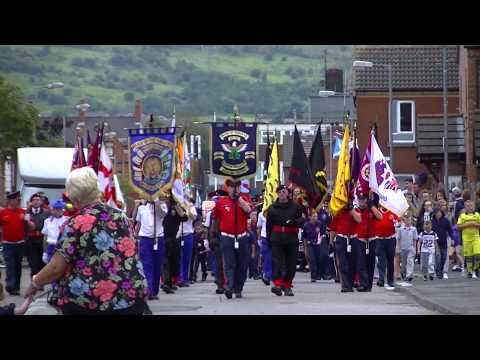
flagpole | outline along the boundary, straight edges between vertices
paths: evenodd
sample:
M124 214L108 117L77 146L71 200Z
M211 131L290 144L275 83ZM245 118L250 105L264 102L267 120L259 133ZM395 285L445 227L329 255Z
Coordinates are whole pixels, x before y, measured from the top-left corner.
M329 128L330 130L330 156L331 154L329 161L330 169L329 173L330 185L333 189L333 173L332 175L333 169L333 127L331 123Z

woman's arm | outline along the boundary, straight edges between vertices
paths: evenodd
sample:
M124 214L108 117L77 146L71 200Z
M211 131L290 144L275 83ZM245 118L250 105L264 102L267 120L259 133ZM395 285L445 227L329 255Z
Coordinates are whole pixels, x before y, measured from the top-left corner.
M57 251L53 256L51 260L40 272L33 276L31 283L25 294L25 298L32 296L36 293L37 290L43 286L61 278L64 273L66 269L68 264L62 255L61 256Z

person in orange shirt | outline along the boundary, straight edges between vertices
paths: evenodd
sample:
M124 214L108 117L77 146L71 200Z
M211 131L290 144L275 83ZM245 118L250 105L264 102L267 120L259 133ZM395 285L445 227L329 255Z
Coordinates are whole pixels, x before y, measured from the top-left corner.
M379 209L382 216L382 220L376 220L375 226L375 230L377 238L376 243L376 254L378 258L378 262L377 266L379 274L379 279L377 283L378 286L383 287L385 283L385 272L387 272L387 286L384 287L388 290L394 290L394 264L396 241L396 224L399 220L396 215L382 206Z
M9 294L15 296L20 295L20 284L22 269L21 265L23 257L25 254L25 240L26 236L25 229L32 230L35 228L35 224L25 217L25 210L20 207L20 191L7 193L7 208L0 209L0 225L3 229L3 249L6 266L6 289Z

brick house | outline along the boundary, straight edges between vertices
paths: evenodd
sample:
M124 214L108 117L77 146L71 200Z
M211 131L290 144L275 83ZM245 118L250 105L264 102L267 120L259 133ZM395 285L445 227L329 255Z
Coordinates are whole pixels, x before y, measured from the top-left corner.
M465 126L465 141L468 145L465 149L465 160L467 165L465 171L467 185L471 190L475 190L478 183L479 176L480 146L480 45L461 45L459 49L460 79L460 112L463 117Z
M401 179L422 172L428 173L437 182L443 183L443 85L442 46L418 45L413 46L353 46L353 60L369 61L379 65L391 64L392 74L392 103L390 107L392 122L393 171ZM389 159L389 128L388 124L389 106L388 68L374 65L370 68L354 68L354 89L356 97L358 137L361 152L365 150L371 127L375 122L378 127L378 139L380 147L385 156ZM465 145L463 121L459 109L459 67L457 46L447 46L447 70L448 104L447 113L448 119L449 183L458 183L465 172Z

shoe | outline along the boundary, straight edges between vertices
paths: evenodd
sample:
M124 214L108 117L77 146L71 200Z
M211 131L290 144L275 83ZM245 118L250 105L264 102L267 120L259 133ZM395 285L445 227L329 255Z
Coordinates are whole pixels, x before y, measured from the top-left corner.
M353 285L354 288L358 288L359 286L359 285L356 281Z
M475 279L479 277L477 275L475 272L472 274L472 278L476 278Z
M254 275L253 278L254 280L258 280L261 278L257 275Z
M196 281L196 279L192 279L191 281L190 279L190 284L194 284Z
M225 290L225 295L227 299L232 299L232 294L233 294L231 290Z
M389 284L385 286L386 291L387 290L391 290L389 291L395 290L395 287L393 285Z
M226 291L222 288L217 288L216 290L216 294L224 294L225 292Z
M278 287L274 286L271 288L271 292L278 296L282 296L282 289Z
M480 277L480 270L478 269L474 271L476 272L475 273L477 277Z
M443 279L448 279L448 274L446 273L443 274Z
M425 274L424 277L423 275L424 281L428 281L428 278Z
M238 298L242 298L243 297L241 292L237 292L236 294L235 292L235 297Z
M349 292L353 292L354 291L353 288L342 288L341 291L343 293Z
M316 282L316 279L310 279L312 280L309 282L314 283Z
M166 285L164 285L162 289L165 293L169 294L173 294L174 292L172 288Z
M454 265L452 268L452 271L458 271L459 267L458 265Z
M178 287L182 288L183 287L189 287L189 285L185 282L181 282L183 283L179 283L178 286Z
M364 286L359 286L357 289L358 292L370 292L371 290L371 288L363 287Z
M413 280L413 278L411 277L409 277L405 280L408 282L412 282Z
M473 276L472 273L468 273L467 277L470 278L474 277Z
M270 286L270 280L263 277L261 279L266 286Z
M294 294L291 288L287 288L286 290L285 288L284 295L287 296L294 296Z
M173 290L178 290L178 287L176 285L172 285L171 288Z
M160 298L156 295L149 295L148 298L148 300L157 300Z
M432 275L430 275L429 278L432 282L434 280L434 276Z
M384 287L384 282L379 280L376 284L376 285L380 287Z
M203 274L205 275L202 275L202 282L206 281L207 277L207 274Z

